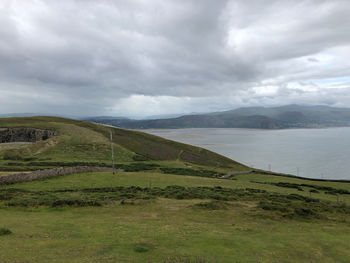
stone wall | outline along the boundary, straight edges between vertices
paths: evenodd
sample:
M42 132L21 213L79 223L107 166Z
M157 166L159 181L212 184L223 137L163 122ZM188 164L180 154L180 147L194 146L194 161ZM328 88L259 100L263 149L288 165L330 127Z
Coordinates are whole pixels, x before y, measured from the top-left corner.
M22 182L30 181L47 178L54 177L71 174L90 172L111 172L112 170L111 168L99 167L80 166L76 167L61 167L57 168L49 169L34 171L30 173L22 173L0 176L0 185L17 183Z

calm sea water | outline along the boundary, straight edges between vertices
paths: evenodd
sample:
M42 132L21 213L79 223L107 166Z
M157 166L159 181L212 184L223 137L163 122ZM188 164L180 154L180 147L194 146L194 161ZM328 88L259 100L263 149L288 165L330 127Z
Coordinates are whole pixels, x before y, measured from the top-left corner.
M235 129L226 129L179 129L157 130L144 130L146 132L169 139L202 147L208 149L255 168L258 168L297 175L312 178L337 179L350 179L350 128L305 129L269 130Z

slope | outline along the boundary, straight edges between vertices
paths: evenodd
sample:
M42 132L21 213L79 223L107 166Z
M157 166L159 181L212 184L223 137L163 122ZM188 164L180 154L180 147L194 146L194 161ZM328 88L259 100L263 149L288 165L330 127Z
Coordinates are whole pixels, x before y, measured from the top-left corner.
M32 128L51 131L56 131L60 135L32 143L18 143L0 144L0 165L2 170L11 170L22 169L31 170L41 167L46 167L84 165L111 166L110 149L110 133L112 130L114 142L114 149L117 163L128 163L140 161L152 162L167 161L182 163L188 162L197 165L202 165L216 167L236 167L238 170L246 167L230 159L204 149L163 139L159 137L139 132L120 129L87 122L55 117L31 117L27 118L14 118L0 119L0 128Z

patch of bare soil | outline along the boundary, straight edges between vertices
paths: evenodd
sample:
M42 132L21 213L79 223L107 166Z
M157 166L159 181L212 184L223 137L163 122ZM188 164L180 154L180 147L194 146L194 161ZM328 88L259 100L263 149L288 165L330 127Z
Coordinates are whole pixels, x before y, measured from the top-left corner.
M41 147L38 151L37 150L35 154L39 154L45 151L50 147L54 146L58 144L58 141L56 140L48 140L50 141L46 141L43 145L43 147Z

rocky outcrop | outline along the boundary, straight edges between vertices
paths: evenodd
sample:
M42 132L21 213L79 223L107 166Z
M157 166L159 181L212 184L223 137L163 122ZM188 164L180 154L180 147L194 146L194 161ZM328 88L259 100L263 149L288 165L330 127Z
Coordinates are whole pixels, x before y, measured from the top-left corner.
M56 131L39 129L31 128L0 128L0 143L24 142L35 142L48 139L49 138L59 135L60 134Z

